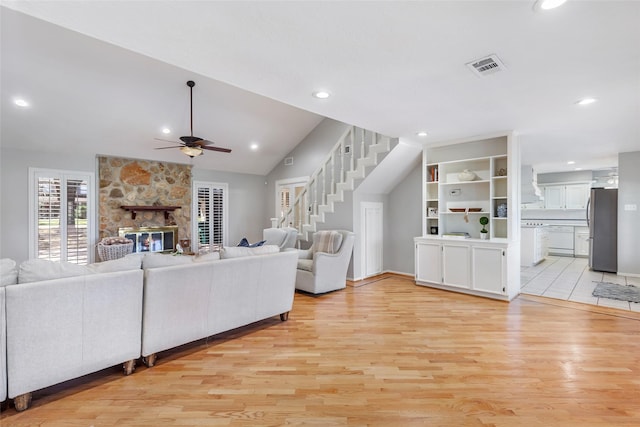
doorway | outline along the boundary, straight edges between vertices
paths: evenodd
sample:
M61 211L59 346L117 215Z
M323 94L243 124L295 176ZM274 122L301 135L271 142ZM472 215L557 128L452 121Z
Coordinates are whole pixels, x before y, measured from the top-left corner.
M275 204L275 217L278 221L287 216L287 213L293 204L295 200L301 193L308 181L309 177L297 177L299 178L294 178L279 180L275 182L276 197ZM303 222L305 212L302 211L300 206L299 208L293 211L293 214L289 221L285 224L282 225L292 227L300 230Z
M362 274L363 278L374 276L383 272L383 203L379 202L361 202L361 232Z

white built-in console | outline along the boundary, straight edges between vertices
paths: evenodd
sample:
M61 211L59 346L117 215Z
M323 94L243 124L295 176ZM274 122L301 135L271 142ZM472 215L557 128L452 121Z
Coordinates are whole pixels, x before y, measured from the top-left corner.
M426 148L423 153L423 236L415 238L415 267L417 284L501 299L510 300L519 294L520 289L519 272L520 267L518 190L519 186L519 148L513 134L502 135ZM486 225L481 224L481 218L485 218Z

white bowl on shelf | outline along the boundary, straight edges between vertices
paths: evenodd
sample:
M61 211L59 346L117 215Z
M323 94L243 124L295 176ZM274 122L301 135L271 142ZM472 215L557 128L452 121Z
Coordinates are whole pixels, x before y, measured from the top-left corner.
M472 181L476 179L476 174L468 169L466 169L456 175L458 176L459 181Z

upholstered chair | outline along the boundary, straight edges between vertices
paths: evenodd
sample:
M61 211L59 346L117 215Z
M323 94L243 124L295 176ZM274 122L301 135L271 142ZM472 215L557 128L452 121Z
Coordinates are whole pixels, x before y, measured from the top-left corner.
M268 228L263 230L263 240L266 240L265 245L275 245L280 247L280 251L290 248L294 248L297 240L298 233L296 229L291 227L284 227L282 228Z
M346 288L346 276L352 253L355 236L353 232L341 230L314 232L312 247L307 250L299 250L299 255L296 278L296 289L315 294L319 294Z

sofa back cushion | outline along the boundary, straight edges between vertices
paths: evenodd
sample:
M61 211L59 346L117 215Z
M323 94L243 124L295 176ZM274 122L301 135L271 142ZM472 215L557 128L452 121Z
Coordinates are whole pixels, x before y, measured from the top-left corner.
M0 259L0 287L15 284L17 283L18 272L15 261L9 258Z
M194 257L190 256L176 255L156 253L146 253L142 261L142 265L143 269L155 268L187 264L191 264Z
M273 253L277 253L280 251L278 246L274 245L264 245L257 247L223 247L220 252L221 259L226 259L244 257L249 256L269 254Z
M31 259L21 263L18 274L18 283L28 283L84 275L93 273L88 266L61 261L52 261L41 259Z
M104 273L121 271L134 270L140 269L142 261L143 255L138 253L132 253L118 259L110 260L92 264L87 267L94 273Z
M324 253L334 254L338 252L341 246L343 237L341 233L337 231L319 231L313 234L313 252L326 252Z

